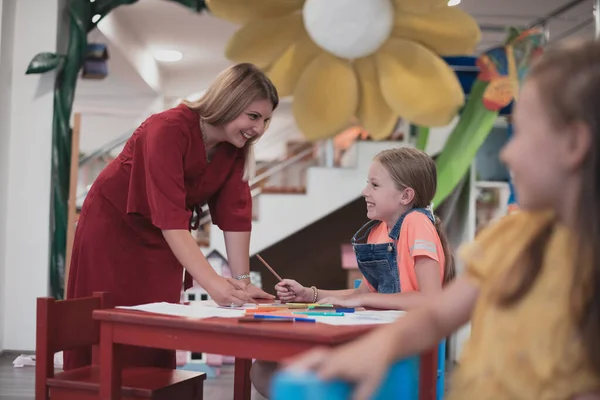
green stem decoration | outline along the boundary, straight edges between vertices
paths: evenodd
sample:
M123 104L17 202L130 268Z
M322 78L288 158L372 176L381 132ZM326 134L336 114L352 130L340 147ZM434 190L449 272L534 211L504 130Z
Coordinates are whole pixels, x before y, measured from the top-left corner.
M71 0L69 6L70 25L68 50L66 55L51 53L40 53L34 56L25 74L40 74L56 69L56 78L54 90L54 112L53 116L51 210L50 228L51 232L50 263L50 280L52 296L58 299L64 298L64 282L68 212L68 205L72 136L72 130L69 123L72 111L73 101L78 77L85 58L87 46L87 35L97 24L92 22L92 17L98 15L102 18L118 6L134 3L138 0L97 0L93 3L88 0ZM205 10L206 6L204 0L170 0L198 12Z
M417 129L416 148L420 150L425 151L427 147L429 137L430 129L427 127L417 126L416 129Z
M477 80L474 84L465 107L462 112L459 122L448 138L441 153L436 161L438 172L438 187L433 201L435 208L445 200L464 177L468 170L480 147L487 137L499 115L498 111L491 111L486 108L483 101L483 96L489 82Z

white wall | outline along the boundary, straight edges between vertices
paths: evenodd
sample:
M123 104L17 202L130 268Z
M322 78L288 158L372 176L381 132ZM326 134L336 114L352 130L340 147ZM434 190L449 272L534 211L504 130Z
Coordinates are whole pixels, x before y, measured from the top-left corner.
M162 79L160 70L157 63L150 53L146 51L145 46L141 38L137 37L131 30L127 29L126 21L122 21L116 13L111 13L106 16L98 23L97 28L110 42L110 46L118 49L134 68L147 85L158 94L162 92Z
M5 255L7 231L7 224L8 174L9 140L10 118L10 96L12 91L11 78L11 70L8 66L12 64L12 48L13 24L15 5L14 1L8 0L0 0L0 353L4 348L4 320L5 274L6 268L4 260L1 255Z
M0 254L0 270L4 269L3 285L3 348L13 350L33 350L35 346L36 297L49 295L49 232L51 169L51 151L54 72L41 75L25 75L26 69L32 57L39 52L56 50L59 20L64 18L66 0L4 0L5 6L15 7L14 26L14 36L5 38L3 25L2 45L13 46L12 59L1 67L12 74L12 90L1 90L3 101L8 101L8 108L0 107L3 144L0 148L4 154L0 170L6 182L1 193L5 195L4 230L0 242L4 249Z
M112 100L112 107L106 107L101 94L97 96L91 96L81 93L80 87L90 83L80 79L77 86L73 110L73 115L77 113L81 115L80 140L80 151L88 154L96 150L119 137L132 132L151 114L162 111L165 107L163 96L146 96L142 95Z
M102 114L87 112L81 114L80 151L88 154L96 150L107 143L129 132L130 133L137 127L139 122L137 117L133 116L121 115Z

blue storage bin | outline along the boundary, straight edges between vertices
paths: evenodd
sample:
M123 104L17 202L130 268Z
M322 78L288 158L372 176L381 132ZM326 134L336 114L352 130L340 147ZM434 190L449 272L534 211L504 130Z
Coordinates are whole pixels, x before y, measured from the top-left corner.
M436 400L443 400L444 396L445 388L445 373L446 351L446 338L439 343L438 349L438 371L436 385Z
M351 398L352 386L344 381L332 381L326 382L320 379L312 372L301 373L295 372L281 371L274 376L271 387L271 399L276 400L346 400ZM389 399L402 400L418 400L418 393L419 357L413 357L398 362L392 366L379 389L372 398L372 400L385 400Z

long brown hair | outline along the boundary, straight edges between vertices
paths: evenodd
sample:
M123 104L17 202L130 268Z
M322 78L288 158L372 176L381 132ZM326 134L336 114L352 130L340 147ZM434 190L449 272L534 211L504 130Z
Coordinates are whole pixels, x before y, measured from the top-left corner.
M428 155L422 151L412 148L403 147L385 150L379 153L375 158L388 172L395 182L397 188L400 190L407 188L412 188L415 192L413 204L413 208L425 208L429 206L436 192L437 186L437 170L434 160ZM455 275L455 269L454 260L448 240L442 227L440 219L436 215L434 224L442 245L445 259L444 272L444 285L454 279Z
M270 101L274 110L278 107L279 100L276 88L270 80L262 71L252 64L248 63L241 63L228 68L219 74L200 99L196 101L183 101L190 109L198 113L203 120L212 125L221 126L233 120L249 106L253 101L266 99ZM255 163L253 146L257 140L253 140L248 142L245 148L246 154L244 173L244 181L253 178L255 173Z
M600 42L592 41L584 41L559 45L546 51L532 67L527 79L535 83L550 120L557 130L563 130L573 124L578 123L585 124L591 133L591 146L581 170L583 180L578 200L576 227L576 237L579 248L573 261L574 272L570 298L572 313L587 351L590 364L600 376L600 174ZM532 287L542 268L543 256L552 233L550 223L534 240L525 256L528 259L518 265L523 275L521 281L501 299L502 304L508 306L520 300Z

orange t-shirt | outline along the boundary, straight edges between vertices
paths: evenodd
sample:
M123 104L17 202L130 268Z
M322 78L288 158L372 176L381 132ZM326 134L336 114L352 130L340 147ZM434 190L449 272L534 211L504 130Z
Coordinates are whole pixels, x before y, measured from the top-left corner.
M397 260L401 290L402 292L419 291L415 268L415 258L418 256L426 256L438 262L440 266L440 282L443 282L444 273L445 257L440 239L435 227L426 215L420 212L412 212L405 217L401 227L399 238L397 245ZM388 243L393 241L388 235L388 228L386 223L382 221L371 230L368 237L367 243L372 244ZM365 280L371 292L377 291Z

